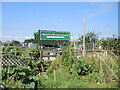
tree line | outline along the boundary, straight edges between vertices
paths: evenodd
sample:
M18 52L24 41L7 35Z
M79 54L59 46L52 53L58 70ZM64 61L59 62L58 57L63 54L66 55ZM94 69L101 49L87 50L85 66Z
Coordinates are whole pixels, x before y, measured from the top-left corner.
M94 49L95 48L99 46L101 46L103 50L118 50L119 52L120 45L119 40L120 42L120 38L118 36L114 35L111 37L103 38L99 38L100 33L97 33L97 34L94 32L89 32L85 34L85 39L86 49L92 49L94 45ZM32 43L37 44L38 42L38 38L39 40L38 36L38 32L35 32L34 34L34 38L24 40L23 44L24 43L27 43L25 44ZM19 46L23 45L19 42L21 41L14 40L10 42L7 42L2 43L2 41L0 41L3 45L4 43L4 46L7 46L8 44L9 43L9 46L15 46L15 45ZM82 47L83 41L83 35L79 36L79 38L77 42L78 47L80 44Z

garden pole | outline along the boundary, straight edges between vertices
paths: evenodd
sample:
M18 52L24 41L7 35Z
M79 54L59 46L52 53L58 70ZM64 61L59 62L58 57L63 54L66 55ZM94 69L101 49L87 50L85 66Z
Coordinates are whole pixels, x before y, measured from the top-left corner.
M86 26L86 17L84 17L84 29L83 42L83 57L85 54L85 38Z
M54 81L56 81L56 70L53 71L54 75Z

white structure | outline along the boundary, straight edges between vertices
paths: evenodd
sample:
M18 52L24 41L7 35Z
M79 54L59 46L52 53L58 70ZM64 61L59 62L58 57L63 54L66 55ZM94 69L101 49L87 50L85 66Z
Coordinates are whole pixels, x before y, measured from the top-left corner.
M99 49L102 49L102 46L99 46Z

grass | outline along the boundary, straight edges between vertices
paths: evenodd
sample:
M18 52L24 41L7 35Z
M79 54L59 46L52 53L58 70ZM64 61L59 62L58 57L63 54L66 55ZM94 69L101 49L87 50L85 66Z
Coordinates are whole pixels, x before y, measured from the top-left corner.
M104 54L101 54L101 58L102 57L107 61L105 61L110 68L110 69L106 66L104 62L100 59L96 53L89 53L88 55L84 56L79 59L80 61L84 61L88 64L92 64L94 69L93 73L90 74L86 76L80 76L72 75L65 71L61 69L58 69L57 72L56 78L57 76L56 82L54 82L53 76L44 82L48 82L45 84L47 85L47 83L53 83L54 85L52 86L56 85L56 88L116 88L118 87L118 83L117 80L114 79L115 77L113 73L112 74L111 70L116 74L118 72L117 57L118 56L112 56L109 54L105 58ZM111 60L108 59L112 58L111 59Z
M54 75L49 76L49 78L42 83L44 83L46 88L116 88L117 87L117 83L116 82L112 83L107 83L109 84L97 82L93 81L97 78L94 79L95 75L94 77L95 74L94 73L87 76L77 76L71 75L66 72L62 72L59 70L58 69L56 77L56 81L54 81L53 76Z

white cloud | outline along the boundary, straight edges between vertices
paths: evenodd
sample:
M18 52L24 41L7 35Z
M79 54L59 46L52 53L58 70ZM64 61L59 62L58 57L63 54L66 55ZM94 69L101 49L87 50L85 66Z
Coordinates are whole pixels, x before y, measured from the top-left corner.
M90 16L97 16L101 14L98 13L91 13Z
M17 39L22 38L27 39L25 38L29 39L27 38L32 38L32 36L17 36L7 35L9 36L4 35L0 35L0 38L14 38L12 39L16 38Z
M4 41L9 40L7 41L11 40L9 41L13 40L24 41L26 39L30 39L35 37L31 36L18 36L6 35L8 36L4 35L0 35L0 40Z
M111 28L102 28L100 29L99 30L99 31L104 32L104 33L112 31Z
M90 16L98 16L102 14L102 13L106 13L110 11L112 7L111 4L107 4L109 3L105 4L101 4L99 7L98 11L96 12L91 13Z
M109 4L102 4L100 7L100 12L104 13L110 11L110 9L113 7Z

